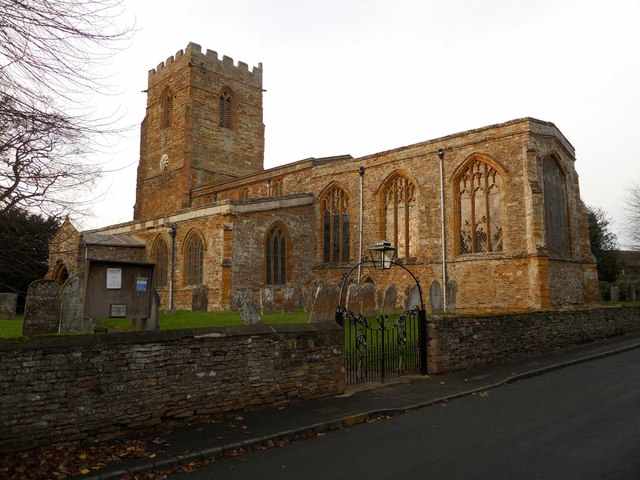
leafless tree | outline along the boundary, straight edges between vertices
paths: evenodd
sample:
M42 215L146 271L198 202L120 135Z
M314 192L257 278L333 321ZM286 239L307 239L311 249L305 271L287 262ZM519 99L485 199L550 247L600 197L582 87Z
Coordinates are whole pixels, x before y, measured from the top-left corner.
M18 207L36 209L51 215L74 209L78 189L91 183L99 174L101 166L85 161L98 137L115 132L113 120L97 118L87 100L91 94L106 93L106 83L98 69L122 48L122 42L130 38L131 28L119 29L115 23L123 8L120 0L0 0L0 211Z
M640 250L640 184L633 182L627 190L627 194L625 199L626 221L626 237L630 245L633 249Z

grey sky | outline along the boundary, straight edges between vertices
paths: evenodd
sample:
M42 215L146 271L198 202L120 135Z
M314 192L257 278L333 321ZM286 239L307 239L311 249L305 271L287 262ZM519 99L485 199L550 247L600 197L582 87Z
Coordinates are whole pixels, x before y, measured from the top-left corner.
M124 21L135 17L138 30L130 46L114 59L112 83L123 90L121 95L109 98L109 107L120 106L123 124L139 125L145 114L147 71L192 42L252 66L264 63L264 120L266 127L265 168L308 158L348 153L359 156L527 116L554 122L575 147L582 198L587 204L602 207L615 221L614 229L619 232L623 224L623 197L631 181L639 179L640 167L636 156L640 149L639 121L640 107L640 1L542 0L537 1L491 0L185 0L181 2L126 0L127 12ZM121 169L117 174L107 174L101 184L103 199L95 204L93 218L86 219L85 227L96 227L132 219L140 131L136 127L130 138L119 143L106 168Z

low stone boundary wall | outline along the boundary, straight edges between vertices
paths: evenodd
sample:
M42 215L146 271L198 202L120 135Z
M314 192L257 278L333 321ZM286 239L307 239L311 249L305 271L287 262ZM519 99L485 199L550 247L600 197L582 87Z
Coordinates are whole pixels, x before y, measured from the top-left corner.
M344 391L344 378L341 328L331 322L294 325L266 325L137 333L42 337L22 342L0 342L0 452L21 451L52 443L80 443L109 440L136 429L155 427L166 421L213 417L251 407L286 404L290 402L339 394Z
M627 334L640 334L640 307L616 307L567 311L550 311L503 315L477 316L431 317L428 323L428 368L430 374L443 373L483 365L504 362L518 358L531 357L539 354L596 340Z

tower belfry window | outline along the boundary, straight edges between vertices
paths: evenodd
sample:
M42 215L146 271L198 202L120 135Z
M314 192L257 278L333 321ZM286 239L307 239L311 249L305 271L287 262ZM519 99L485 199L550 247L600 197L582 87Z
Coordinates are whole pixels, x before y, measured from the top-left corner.
M167 128L171 126L172 112L172 94L170 90L166 89L163 95L162 100L162 127Z
M232 110L233 104L232 96L230 92L225 90L221 94L219 98L219 126L225 128L231 128L232 118Z

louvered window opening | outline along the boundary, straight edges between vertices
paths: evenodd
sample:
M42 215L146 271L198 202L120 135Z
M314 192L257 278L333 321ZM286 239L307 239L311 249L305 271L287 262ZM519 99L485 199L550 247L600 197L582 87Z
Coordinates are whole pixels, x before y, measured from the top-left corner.
M470 254L503 251L503 242L501 218L501 200L500 177L497 171L485 162L477 160L470 163L460 177L459 184L460 226L460 238L459 249L461 254Z
M284 233L280 227L274 227L267 236L265 249L266 267L266 285L286 285L287 279L286 269L287 265L287 247Z
M388 184L384 192L385 210L385 232L386 240L390 241L397 248L398 256L406 258L412 256L415 240L415 228L412 224L412 213L415 207L415 185L406 177L402 175L397 175Z
M156 243L154 258L155 258L154 283L155 287L166 287L168 284L168 273L169 251L165 241L161 239Z
M203 280L203 254L204 246L202 241L196 234L188 241L186 254L187 258L186 273L186 280L187 286L201 285Z
M570 249L568 216L567 211L565 176L553 158L549 157L543 161L544 191L547 249L552 252L559 253L568 253Z
M170 92L166 92L164 96L163 103L163 125L166 129L171 126L172 112L172 97Z
M350 252L349 246L350 238L349 199L345 191L338 187L334 187L323 198L321 203L323 211L323 260L326 263L339 262L349 262Z
M232 99L229 93L225 92L220 96L219 100L219 126L225 128L231 128Z

